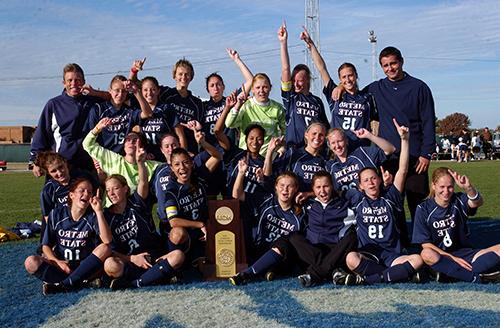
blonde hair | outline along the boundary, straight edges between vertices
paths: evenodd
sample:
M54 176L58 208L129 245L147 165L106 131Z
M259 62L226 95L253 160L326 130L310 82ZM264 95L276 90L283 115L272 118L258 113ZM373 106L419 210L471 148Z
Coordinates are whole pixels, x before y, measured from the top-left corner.
M267 74L263 73L259 73L255 74L252 81L252 87L251 85L252 89L257 80L259 80L259 79L267 81L270 87L272 87L271 81Z
M191 62L184 58L182 58L177 61L173 67L172 74L173 78L175 79L176 72L179 67L184 67L190 70L191 72L191 80L193 80L195 74L193 66L191 63Z
M449 168L445 167L439 167L434 170L432 174L431 181L432 184L436 184L440 178L444 176L449 176L452 180L454 184L454 180L453 178L449 172ZM435 197L435 192L433 188L430 188L430 192L428 198L432 198Z

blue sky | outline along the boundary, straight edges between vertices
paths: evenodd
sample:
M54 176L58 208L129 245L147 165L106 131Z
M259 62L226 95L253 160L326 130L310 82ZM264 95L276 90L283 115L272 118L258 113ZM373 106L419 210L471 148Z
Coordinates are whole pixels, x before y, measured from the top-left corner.
M77 62L85 69L87 82L96 88L106 89L113 75L128 70L134 58L147 57L144 74L156 76L163 85L174 85L171 75L171 67L181 56L189 59L195 65L195 78L189 87L197 96L206 97L204 77L215 70L225 78L226 93L240 84L242 79L234 64L226 57L225 48L230 47L238 50L253 72L267 72L275 85L271 96L279 101L279 80L280 76L279 45L275 33L284 18L287 22L292 66L304 61L304 47L298 37L304 22L304 1L287 0L221 1L134 1L89 1L23 0L25 1L0 1L0 41L2 57L0 61L0 125L35 125L46 101L61 92L61 70L66 63ZM335 79L337 67L345 61L353 62L358 70L360 87L371 81L371 47L368 41L368 30L374 30L378 38L378 51L389 44L400 48L405 58L405 70L410 74L425 81L433 91L438 119L459 111L470 116L473 127L500 125L500 5L499 0L449 1L320 1L320 36L321 50L331 74ZM377 78L383 78L383 72L377 66Z

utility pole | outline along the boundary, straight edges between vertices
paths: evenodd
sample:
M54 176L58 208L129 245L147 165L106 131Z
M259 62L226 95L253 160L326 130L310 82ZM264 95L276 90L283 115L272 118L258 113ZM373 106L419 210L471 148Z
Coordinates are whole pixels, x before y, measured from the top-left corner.
M369 37L368 39L371 44L371 48L372 66L372 81L375 81L377 78L376 71L377 59L377 38L374 31L370 29L369 33Z
M314 42L320 52L320 32L319 9L319 0L305 0L305 25L308 32L311 38ZM321 86L320 82L319 73L316 69L309 51L305 46L305 62L311 71L311 92L317 95L321 94Z

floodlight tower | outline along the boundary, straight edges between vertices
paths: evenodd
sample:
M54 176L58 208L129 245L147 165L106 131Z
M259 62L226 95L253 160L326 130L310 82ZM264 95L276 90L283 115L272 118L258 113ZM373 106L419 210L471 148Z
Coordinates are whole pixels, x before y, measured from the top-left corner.
M311 38L317 47L318 51L320 51L320 32L319 9L319 0L305 0L305 26ZM305 51L305 59L306 65L310 68L312 76L311 77L311 92L317 95L321 93L321 86L319 77L319 73L315 67L310 53L306 46Z
M377 79L376 70L377 60L376 62L377 52L377 38L374 31L370 29L369 34L369 39L368 39L371 44L371 48L372 66L372 81L374 81Z

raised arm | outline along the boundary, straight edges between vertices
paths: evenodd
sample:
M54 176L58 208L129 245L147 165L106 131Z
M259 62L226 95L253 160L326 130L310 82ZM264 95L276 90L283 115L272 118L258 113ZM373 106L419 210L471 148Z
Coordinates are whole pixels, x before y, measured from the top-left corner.
M247 99L246 89L244 89L242 93L240 93L237 97L237 101L233 108L229 111L225 120L225 125L230 128L239 128L241 123L240 109L244 104Z
M211 172L214 172L217 167L222 160L222 154L218 151L216 147L206 141L204 132L202 132L200 123L196 121L191 121L186 124L190 124L194 125L193 132L194 132L194 136L197 142L201 147L207 151L207 153L211 156L205 163L206 168Z
M378 146L387 156L392 154L396 150L395 146L385 139L384 139L373 134L369 131L363 128L358 130L354 131L355 134L358 138L363 139L367 139Z
M313 41L304 26L304 29L299 38L305 42L308 49L310 50L312 59L321 76L322 80L324 86L327 86L331 78L324 61Z
M136 81L138 80L137 75L139 71L141 71L146 60L146 57L142 58L144 59L134 60L134 61L129 72L128 80L132 81Z
M253 75L249 68L246 65L242 60L236 50L229 48L226 49L226 50L229 56L234 62L238 67L245 80L244 85L243 83L244 87L243 91L246 92L245 90L250 90L253 80Z
M138 172L138 179L137 192L142 199L147 199L149 191L148 173L147 169L145 165L146 155L145 149L141 147L137 146L136 149L135 156L137 164Z
M399 166L398 170L395 175L394 180L394 185L398 190L401 194L404 190L406 176L408 171L409 155L409 129L404 126L400 126L397 121L393 117L393 122L400 136L401 140L401 150L399 160Z
M483 199L481 195L477 189L472 185L469 179L466 175L461 175L454 171L450 169L448 171L451 175L455 181L458 186L464 190L467 195L468 199L468 204L470 208L476 208L480 207L483 203Z
M110 244L112 241L112 233L106 220L103 212L101 198L98 196L92 196L90 203L92 208L96 214L97 218L99 231L99 235L101 240L104 244Z
M247 156L241 159L238 163L238 173L233 186L232 194L233 198L237 199L241 201L245 201L244 182L245 175L248 168L248 159L249 155L247 152Z
M277 35L278 35L278 39L280 43L280 47L281 69L281 81L286 83L291 81L291 76L290 63L287 43L288 35L285 20L278 30Z
M153 113L151 107L147 102L143 96L141 91L137 84L131 81L132 80L127 80L125 83L125 87L127 91L132 92L138 101L140 105L141 109L141 118L144 119L152 117Z
M230 140L224 132L225 126L225 121L230 110L236 105L237 100L236 90L230 94L230 95L226 97L225 106L222 112L215 125L214 129L214 133L221 147L225 150L229 150L231 146Z
M272 137L269 143L268 148L266 152L265 159L263 167L263 175L267 177L272 176L273 156L275 151L279 148L283 141L283 137Z

